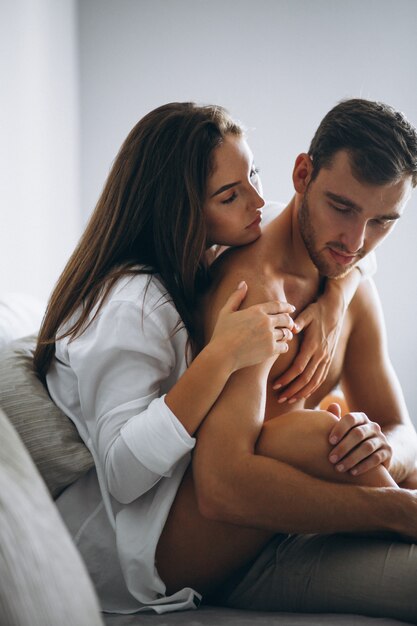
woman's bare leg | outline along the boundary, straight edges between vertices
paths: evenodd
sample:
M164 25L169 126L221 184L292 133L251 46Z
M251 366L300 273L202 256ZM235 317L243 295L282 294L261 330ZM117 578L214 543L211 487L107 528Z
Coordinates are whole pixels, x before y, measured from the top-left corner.
M312 476L332 482L343 482L378 487L388 486L393 487L397 486L385 467L381 465L366 473L355 477L348 473L339 473L328 459L331 450L331 446L328 440L328 435L338 418L327 411L321 410L300 410L284 414L268 421L264 425L257 443L256 453L282 461Z
M199 510L190 466L184 476L157 547L157 569L170 594L185 586L192 587L207 595L256 557L272 536L270 532L214 521L203 517ZM392 486L392 480L385 468L381 466L359 477L337 472L328 460L330 450L328 435L337 418L327 411L295 410L268 421L264 425L256 446L256 453L287 463L310 475L334 482L347 482L372 486Z
M186 586L194 588L205 595L213 592L216 587L227 580L242 567L255 558L274 533L257 529L242 527L207 519L199 512L192 474L191 465L185 475L178 491L157 547L157 570L167 587L167 592L172 593Z

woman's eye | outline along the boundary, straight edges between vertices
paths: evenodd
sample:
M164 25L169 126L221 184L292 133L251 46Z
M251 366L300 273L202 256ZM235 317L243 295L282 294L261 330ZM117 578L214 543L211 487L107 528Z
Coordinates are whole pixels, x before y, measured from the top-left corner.
M228 204L234 201L237 197L237 193L236 192L232 192L234 193L228 198L222 201L222 204Z
M382 228L386 228L395 222L393 220L383 219L380 220L376 219L378 220L374 220L374 224L379 227Z

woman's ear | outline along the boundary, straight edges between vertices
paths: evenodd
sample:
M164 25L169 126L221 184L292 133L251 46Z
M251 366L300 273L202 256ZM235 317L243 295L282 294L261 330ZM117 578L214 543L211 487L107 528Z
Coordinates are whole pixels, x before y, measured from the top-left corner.
M302 153L297 156L294 167L293 172L293 182L294 188L297 193L304 194L311 179L312 172L313 168L312 161L310 157L307 153Z

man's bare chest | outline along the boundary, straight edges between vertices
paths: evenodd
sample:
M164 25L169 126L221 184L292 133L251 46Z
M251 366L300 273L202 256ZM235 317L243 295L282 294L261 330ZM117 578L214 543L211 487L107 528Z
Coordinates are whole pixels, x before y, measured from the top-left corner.
M265 419L267 420L291 410L298 408L306 408L311 409L317 407L322 400L339 384L342 376L345 357L352 325L350 311L345 316L342 329L330 366L328 373L325 379L318 389L307 399L300 397L297 402L289 404L286 402L282 403L278 403L277 393L272 387L273 382L293 364L296 362L296 358L301 348L305 333L298 335L294 335L293 339L289 344L289 348L288 352L278 357L271 369L268 380ZM285 396L285 387L279 390L280 396Z

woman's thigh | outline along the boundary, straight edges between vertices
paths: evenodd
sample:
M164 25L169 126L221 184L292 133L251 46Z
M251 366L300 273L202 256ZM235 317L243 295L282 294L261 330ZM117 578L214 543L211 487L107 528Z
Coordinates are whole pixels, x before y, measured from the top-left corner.
M272 540L239 583L221 602L227 606L255 610L326 613L350 613L393 618L417 624L417 545L404 542L394 538L386 539L348 535L292 535L283 540Z
M158 573L166 585L168 593L172 593L186 586L191 587L203 594L212 593L218 585L221 585L243 567L254 560L272 536L271 531L243 527L208 519L202 516L199 510L196 497L191 466L189 466L178 491L158 544L156 558Z
M190 586L202 593L209 593L222 584L248 563L252 562L271 538L271 532L211 520L202 516L198 507L191 465L185 475L171 509L157 548L157 569L170 594L185 586ZM360 482L353 477L337 474L327 459L329 448L327 437L333 422L333 416L324 411L304 411L296 410L264 423L255 452L292 464L311 475L329 479L323 468L337 481Z

